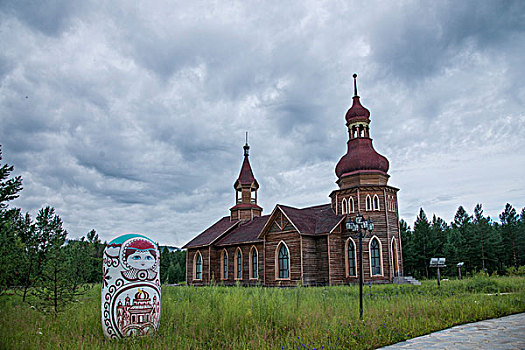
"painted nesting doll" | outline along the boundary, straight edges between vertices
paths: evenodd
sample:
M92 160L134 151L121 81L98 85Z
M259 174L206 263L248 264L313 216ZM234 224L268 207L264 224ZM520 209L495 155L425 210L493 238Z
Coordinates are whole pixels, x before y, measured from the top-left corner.
M128 233L119 236L110 241L104 252L103 263L103 278L101 295L102 325L105 336L109 338L117 338L150 334L157 330L159 325L161 296L159 269L160 261L160 254L157 244L144 235L133 233Z

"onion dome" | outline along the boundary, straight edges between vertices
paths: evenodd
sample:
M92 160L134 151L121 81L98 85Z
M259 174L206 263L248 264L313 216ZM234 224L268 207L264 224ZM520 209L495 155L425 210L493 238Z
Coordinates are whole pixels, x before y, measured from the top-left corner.
M369 138L370 111L361 105L357 91L357 84L356 82L357 74L354 74L354 91L353 104L346 114L345 118L349 133L349 140L347 143L347 153L341 158L336 166L335 172L338 178L350 175L357 172L378 172L386 174L389 168L389 163L387 159L375 151L372 144L372 139Z
M146 292L146 291L139 288L137 293L135 295L135 300L145 300L149 299L149 293Z
M361 105L360 98L357 93L357 84L356 82L357 74L354 74L354 93L352 106L350 108L347 112L345 118L347 122L347 125L354 121L361 120L369 120L370 113L368 109Z
M378 171L386 174L389 168L389 163L387 158L377 153L373 147L371 138L355 138L347 142L348 148L347 153L340 159L335 168L335 172L338 178L357 172L369 172Z

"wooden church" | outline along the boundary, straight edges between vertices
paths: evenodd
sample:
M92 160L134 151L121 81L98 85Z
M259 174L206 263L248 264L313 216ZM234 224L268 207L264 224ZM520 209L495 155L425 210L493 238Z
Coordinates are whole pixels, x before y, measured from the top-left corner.
M365 283L389 283L402 274L402 252L397 201L398 189L388 185L389 161L374 150L370 136L370 111L362 106L357 91L356 76L354 73L354 91L353 102L345 117L349 136L346 154L342 156L335 168L338 188L330 194L330 203L304 208L298 208L277 204L270 215L262 215L262 209L257 203L258 183L254 176L249 160L249 145L244 145L244 158L238 179L234 182L235 204L230 210L230 215L223 217L184 246L187 251L186 275L188 285L206 285L212 282L227 285L238 283L245 285L283 286L312 285L332 285L358 283L359 266L358 241L354 233L346 229L346 222L360 213L367 219L372 219L375 227L371 234L363 240L363 270Z

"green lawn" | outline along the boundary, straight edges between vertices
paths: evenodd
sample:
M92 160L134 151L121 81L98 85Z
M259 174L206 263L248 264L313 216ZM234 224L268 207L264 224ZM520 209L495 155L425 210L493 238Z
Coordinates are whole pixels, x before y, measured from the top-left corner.
M102 333L100 317L100 285L96 286L57 318L42 314L23 303L18 295L4 295L0 297L1 318L0 323L0 349L96 349L100 348L121 349L195 349L204 348L223 349L236 348L291 349L295 348L326 349L366 349L379 347L456 325L525 311L525 277L488 277L478 276L461 281L444 281L438 290L435 281L425 281L422 286L392 285L365 286L364 321L358 321L358 286L279 289L256 287L163 287L161 323L158 334L149 337L112 341L106 340Z

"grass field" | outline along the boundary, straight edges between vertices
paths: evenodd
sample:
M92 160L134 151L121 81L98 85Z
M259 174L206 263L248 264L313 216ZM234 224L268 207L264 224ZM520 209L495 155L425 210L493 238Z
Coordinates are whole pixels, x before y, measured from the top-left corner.
M491 277L478 276L460 281L444 281L438 290L435 281L425 281L422 286L390 285L365 286L364 321L358 321L358 286L279 289L256 287L163 287L160 330L155 336L109 341L103 337L100 318L100 285L95 286L76 303L57 317L42 314L23 303L18 295L4 295L0 297L0 348L5 349L177 349L242 349L251 348L274 349L371 349L456 325L525 311L525 277Z

